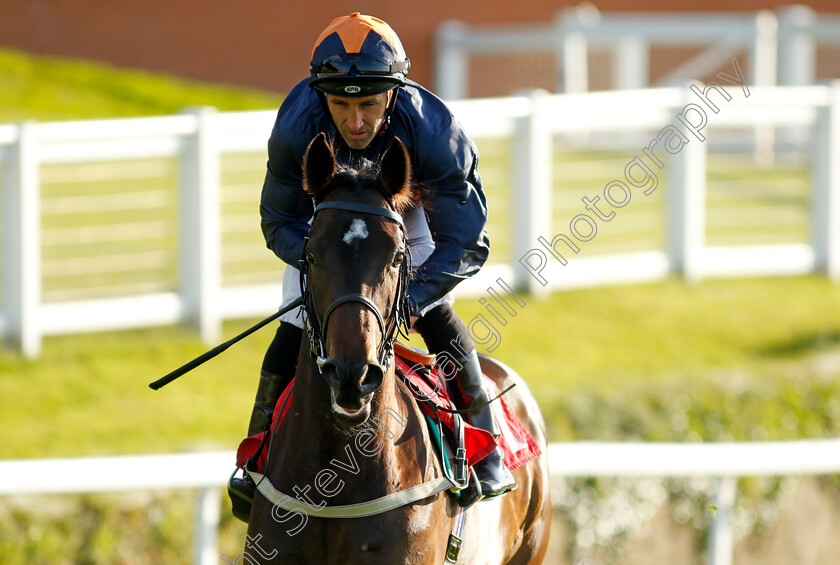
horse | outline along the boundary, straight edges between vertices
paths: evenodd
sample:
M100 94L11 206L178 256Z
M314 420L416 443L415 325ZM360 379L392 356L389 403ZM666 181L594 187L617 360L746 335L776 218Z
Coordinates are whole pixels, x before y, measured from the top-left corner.
M259 482L250 517L245 552L246 563L339 565L378 564L437 565L456 562L450 533L461 519L459 564L541 564L547 550L551 516L545 425L536 402L522 379L502 363L482 355L482 369L501 389L517 384L506 396L519 417L544 454L513 471L519 488L503 496L474 503L461 514L454 496L444 490L423 490L443 477L427 425L413 395L396 375L392 355L395 328L406 315L407 246L399 214L413 204L410 161L404 144L397 138L383 155L377 168L337 166L331 144L322 133L307 147L303 167L304 187L317 206L301 263L303 292L307 315L307 333L301 344L293 391L269 447L265 476L251 475ZM332 511L338 517L324 517Z

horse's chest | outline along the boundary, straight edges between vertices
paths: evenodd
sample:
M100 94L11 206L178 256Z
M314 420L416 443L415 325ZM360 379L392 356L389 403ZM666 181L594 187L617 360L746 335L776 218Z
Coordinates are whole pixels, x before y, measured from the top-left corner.
M279 556L286 556L282 563L337 565L367 565L389 563L397 563L409 565L423 565L442 562L446 539L432 517L433 503L412 509L395 510L381 515L363 519L343 520L312 519L300 536L281 536L275 545L278 549Z

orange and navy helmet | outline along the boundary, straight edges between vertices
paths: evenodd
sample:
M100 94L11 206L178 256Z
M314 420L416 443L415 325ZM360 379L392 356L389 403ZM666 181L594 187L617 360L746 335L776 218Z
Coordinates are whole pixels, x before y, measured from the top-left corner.
M309 85L322 92L339 96L360 97L381 93L403 85L410 65L398 36L388 24L377 18L356 12L333 20L318 38L314 46L310 66L311 79Z

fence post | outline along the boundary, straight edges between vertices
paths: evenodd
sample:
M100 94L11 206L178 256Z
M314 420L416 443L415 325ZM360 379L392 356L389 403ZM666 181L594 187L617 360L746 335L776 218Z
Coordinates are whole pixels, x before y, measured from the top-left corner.
M707 561L708 565L732 565L734 541L731 522L731 515L735 502L737 491L737 478L729 476L717 478L717 491L713 500L714 509L714 516L710 527L709 536Z
M775 14L768 10L762 10L756 13L754 20L755 31L751 53L752 68L751 72L753 85L771 87L777 85L778 49L778 20ZM775 158L774 146L775 142L775 128L771 126L755 126L753 130L754 144L754 157L757 163L767 166L772 165Z
M756 13L754 21L755 29L754 39L751 51L751 60L752 64L751 73L752 84L756 86L773 86L777 84L778 50L779 46L778 37L778 19L772 11L762 10Z
M198 331L203 342L209 344L217 342L221 332L221 320L218 300L221 278L221 261L219 153L214 119L216 112L215 108L203 107L199 108L188 108L183 112L196 116L197 128L195 134L185 139L181 157L180 198L180 256L181 260L180 291L183 308L183 317L189 326Z
M649 73L649 46L642 36L628 36L619 38L613 49L613 69L612 78L613 88L620 90L642 89L648 87L650 82Z
M778 85L783 86L804 86L814 84L816 73L816 62L817 44L810 27L816 22L817 14L809 7L802 5L783 6L778 9ZM808 152L811 146L811 129L806 127L795 127L791 126L778 129L778 140L784 142L786 146L792 146L797 150Z
M468 33L468 29L461 21L450 20L445 22L439 27L436 37L436 91L443 100L454 100L466 98L468 90L469 68L468 55L463 44L463 40Z
M582 32L574 32L564 35L562 42L563 48L563 92L568 93L583 93L588 91L588 52L586 39Z
M828 107L819 109L817 116L816 133L814 143L814 152L811 193L812 237L816 269L824 270L832 281L840 281L840 81L832 81L829 85L830 101Z
M527 115L516 120L512 147L513 163L512 219L513 255L515 272L514 285L536 296L546 296L550 291L550 285L540 281L527 270L519 261L540 245L537 239L541 236L551 241L552 199L552 170L553 162L551 130L546 126L547 114L545 101L549 93L543 90L527 91L529 111Z
M19 349L28 358L36 358L41 352L40 306L41 294L41 261L40 174L38 156L38 126L30 121L19 125L17 142L9 149L3 168L2 190L3 194L2 210L3 250L2 278L4 307L7 314L7 324L8 342Z
M688 282L698 282L702 277L702 254L705 243L706 174L706 148L704 143L684 130L688 140L679 153L672 156L667 166L669 170L666 203L667 226L666 241L668 256L672 271L679 272Z
M779 65L778 84L789 86L809 85L814 83L815 76L816 50L816 43L809 29L816 21L816 13L809 7L802 5L779 7L779 44Z
M194 546L194 565L217 565L220 561L220 555L218 549L218 532L222 491L215 487L207 487L199 490L196 508L195 519Z
M591 4L585 3L576 7L563 10L559 15L560 21L555 24L556 41L562 46L563 93L582 93L588 91L588 47L584 29L595 27L600 23L600 12Z

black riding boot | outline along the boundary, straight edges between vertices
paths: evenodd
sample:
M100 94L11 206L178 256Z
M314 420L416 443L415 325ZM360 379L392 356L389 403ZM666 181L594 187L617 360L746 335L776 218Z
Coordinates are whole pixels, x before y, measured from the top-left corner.
M271 420L275 405L286 383L282 377L262 370L248 429L248 438L266 430ZM233 474L228 483L228 489L232 504L232 510L235 517L247 523L249 518L255 490L255 484L246 472L241 478Z
M490 400L486 391L481 385L481 369L477 353L474 349L466 358L457 361L462 366L457 372L457 380L466 406L458 408L468 409L473 405L479 405L476 409L469 412L470 423L475 426L488 431L497 438L502 434L493 418L491 406L486 403ZM514 478L503 462L503 449L498 447L474 466L481 492L481 496L485 499L497 497L515 489L517 485ZM467 493L463 495L469 497L477 497L478 493Z
M292 379L295 373L297 361L297 353L300 347L302 330L289 323L284 322L279 325L274 338L267 351L263 363L260 378L248 430L249 437L264 431L271 420L276 403L280 395ZM236 477L237 469L228 481L228 490L232 503L234 516L247 523L249 519L252 503L256 487L247 472L241 477Z
M273 412L278 399L284 387L287 383L285 378L271 373L263 369L261 372L257 391L248 429L248 437L261 433L265 430L272 417Z

